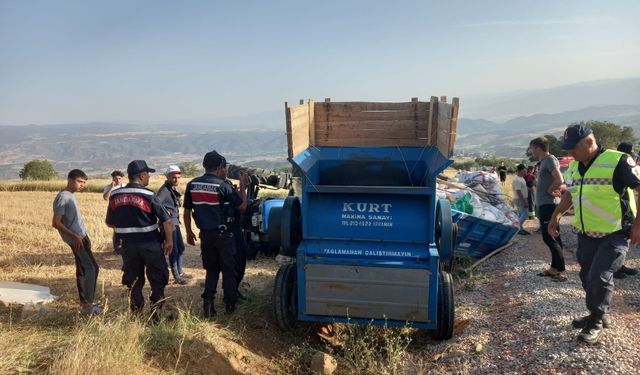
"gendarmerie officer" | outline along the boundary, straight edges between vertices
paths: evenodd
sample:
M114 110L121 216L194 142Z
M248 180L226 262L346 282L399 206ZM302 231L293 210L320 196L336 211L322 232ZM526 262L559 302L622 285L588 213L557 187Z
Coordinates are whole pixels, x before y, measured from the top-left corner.
M135 160L128 164L127 171L129 182L125 187L113 191L110 197L106 220L107 225L114 228L117 244L123 257L123 274L122 283L130 289L130 306L133 312L140 313L144 305L144 299L142 291L145 281L145 270L151 286L152 319L156 319L164 298L164 289L168 282L168 269L165 257L172 251L173 243L172 237L173 227L171 218L153 192L145 187L149 184L150 174L156 171L148 166L144 160ZM159 229L159 224L163 226L164 244Z
M246 209L246 189L248 180L246 174L240 173L240 194L225 180L227 176L227 164L225 158L215 151L211 151L204 156L203 163L205 174L190 181L187 185L184 200L184 222L187 234L187 243L195 246L195 235L192 230L191 221L192 214L200 231L202 261L206 274L204 291L202 295L203 301L203 315L208 318L215 315L214 301L219 275L222 271L225 309L227 313L233 312L237 301L237 286L235 260L235 244L232 230L234 211L238 210L242 211Z

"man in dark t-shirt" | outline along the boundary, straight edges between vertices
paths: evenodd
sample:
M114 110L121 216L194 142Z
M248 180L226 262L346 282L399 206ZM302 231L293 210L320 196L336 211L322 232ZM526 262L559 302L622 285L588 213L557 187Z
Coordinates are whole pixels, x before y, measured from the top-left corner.
M504 186L505 184L507 173L507 167L503 164L505 163L501 163L497 170L498 170L500 180L502 185Z
M195 235L191 227L192 216L200 232L199 236L201 240L201 252L203 267L206 271L205 284L202 296L203 300L203 315L206 319L215 316L214 300L220 271L222 271L225 309L228 314L234 312L237 299L237 287L235 257L235 246L232 228L235 210L242 211L246 209L246 190L248 179L246 174L240 173L240 193L225 180L227 176L227 160L214 150L204 155L203 164L205 174L192 180L187 184L184 202L184 222L187 234L187 243L195 246Z

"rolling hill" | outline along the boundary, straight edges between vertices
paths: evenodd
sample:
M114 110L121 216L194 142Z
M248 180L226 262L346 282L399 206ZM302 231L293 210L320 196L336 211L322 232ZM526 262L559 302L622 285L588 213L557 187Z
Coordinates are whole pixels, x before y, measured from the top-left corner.
M263 168L289 167L287 160L284 112L270 111L251 115L203 120L188 119L149 124L122 124L97 122L74 124L13 126L0 124L0 178L17 178L18 172L27 161L34 159L49 159L61 174L72 168L81 168L91 175L107 175L112 169L124 169L130 160L144 158L154 167L163 168L169 164L191 161L199 164L204 153L215 148L233 163ZM530 139L545 134L560 135L567 125L580 120L605 120L620 125L633 127L640 136L640 78L621 80L607 80L581 83L544 90L524 91L506 94L462 97L456 149L456 154L490 154L512 157L522 157Z

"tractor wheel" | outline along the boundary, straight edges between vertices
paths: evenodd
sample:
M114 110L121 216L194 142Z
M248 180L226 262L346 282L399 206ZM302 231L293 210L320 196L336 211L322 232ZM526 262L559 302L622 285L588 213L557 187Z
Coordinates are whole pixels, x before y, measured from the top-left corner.
M296 264L287 264L280 267L276 275L273 296L273 301L274 313L278 326L284 331L292 330L295 326L297 321L297 313L298 309L297 304Z
M449 340L453 335L453 330L455 314L454 298L453 279L449 273L442 271L440 276L438 296L438 305L437 328L433 335L436 340Z
M282 209L281 235L280 238L282 249L282 254L291 257L296 257L297 249L302 240L302 220L300 200L294 196L290 196L285 199Z
M439 199L436 205L435 230L435 241L441 261L442 269L450 272L453 270L454 262L454 252L456 244L457 229L455 224L453 223L450 203L445 199Z

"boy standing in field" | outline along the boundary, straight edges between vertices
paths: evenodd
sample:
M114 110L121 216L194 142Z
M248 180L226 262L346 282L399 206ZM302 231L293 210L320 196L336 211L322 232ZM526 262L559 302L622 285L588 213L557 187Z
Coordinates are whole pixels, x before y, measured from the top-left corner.
M86 231L85 225L74 194L83 190L87 180L87 176L82 170L74 169L69 172L68 176L67 185L64 190L60 191L53 202L53 215L52 226L58 230L64 242L70 246L75 258L76 268L76 281L79 294L81 311L87 314L94 315L101 313L101 309L93 304L99 268L91 251L91 243Z

